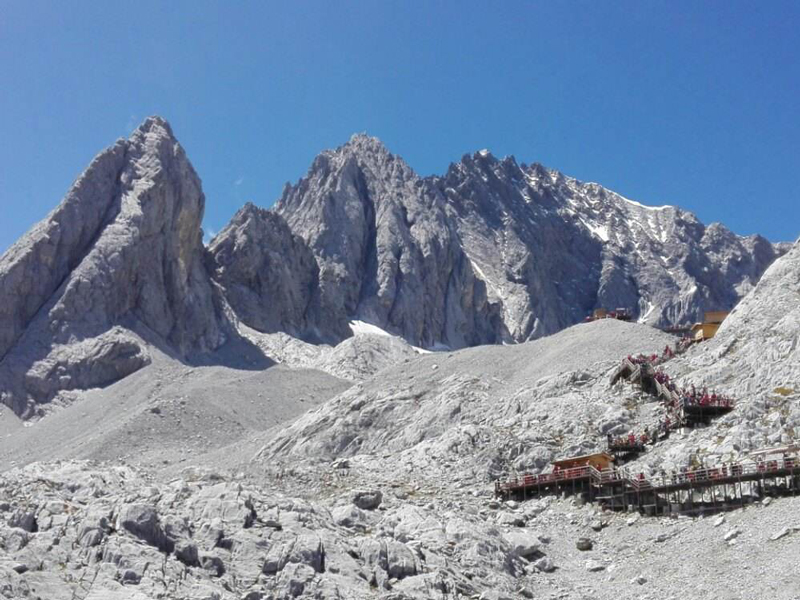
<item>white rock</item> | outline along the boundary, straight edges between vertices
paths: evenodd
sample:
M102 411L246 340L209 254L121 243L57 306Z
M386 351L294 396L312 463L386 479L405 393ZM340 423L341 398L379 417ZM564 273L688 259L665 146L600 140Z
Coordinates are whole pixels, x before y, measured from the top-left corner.
M775 541L784 537L790 534L792 530L790 528L786 527L782 529L777 533L770 537L770 541Z
M551 558L546 556L540 558L534 562L534 567L539 571L548 573L555 570L555 566Z
M594 559L586 561L585 565L585 569L590 572L597 572L605 570L606 566L602 563Z
M726 541L730 541L734 539L739 536L741 532L738 528L734 528L725 533L723 539Z

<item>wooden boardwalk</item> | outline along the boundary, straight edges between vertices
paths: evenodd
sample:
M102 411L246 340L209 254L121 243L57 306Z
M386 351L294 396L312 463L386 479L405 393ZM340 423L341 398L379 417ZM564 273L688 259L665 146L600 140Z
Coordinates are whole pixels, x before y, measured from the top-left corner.
M499 497L522 500L557 493L580 493L587 501L599 503L612 510L629 510L634 509L653 514L692 512L698 510L733 508L743 505L746 498L769 491L791 494L800 493L800 460L793 456L786 456L776 459L757 462L750 460L723 464L713 467L688 470L668 475L649 478L628 473L625 469L610 469L601 471L589 466L538 475L527 475L504 482L496 482L495 492ZM695 502L698 493L709 501Z

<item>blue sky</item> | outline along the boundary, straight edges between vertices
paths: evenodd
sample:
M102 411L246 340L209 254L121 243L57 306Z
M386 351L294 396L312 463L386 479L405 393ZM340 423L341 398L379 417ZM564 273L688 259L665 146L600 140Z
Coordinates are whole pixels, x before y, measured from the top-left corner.
M794 240L800 233L800 212L796 179L800 171L800 45L797 34L800 2L468 2L203 2L65 3L3 0L0 4L0 251L55 206L95 154L132 130L149 113L167 117L203 181L207 199L205 227L217 231L247 199L266 207L277 199L284 183L302 177L318 151L343 144L355 131L375 134L422 175L442 172L465 153L488 147L497 156L514 154L520 162L540 162L583 180L596 181L644 204L675 204L695 212L704 222L721 221L740 234L761 233L773 240Z

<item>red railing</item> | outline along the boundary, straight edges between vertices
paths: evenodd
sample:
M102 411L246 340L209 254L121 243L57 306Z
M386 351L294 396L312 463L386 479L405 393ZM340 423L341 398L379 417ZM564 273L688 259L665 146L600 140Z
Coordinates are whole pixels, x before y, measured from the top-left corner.
M556 482L562 482L574 480L583 479L591 475L591 470L593 467L588 466L565 469L559 469L549 473L537 474L526 474L500 484L499 488L502 490L509 490L549 484Z
M650 478L646 478L642 475L629 477L628 481L635 490L669 487L694 483L712 482L716 480L747 477L756 474L768 475L779 471L800 469L800 464L793 456L780 459L758 462L749 461L737 463L728 463L716 466L689 470L669 475Z

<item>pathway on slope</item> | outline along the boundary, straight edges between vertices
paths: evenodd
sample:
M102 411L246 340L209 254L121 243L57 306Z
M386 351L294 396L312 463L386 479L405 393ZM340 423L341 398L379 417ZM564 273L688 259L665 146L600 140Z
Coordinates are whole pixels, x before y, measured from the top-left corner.
M583 492L590 501L597 501L609 508L616 509L635 507L650 514L665 512L694 512L695 491L701 493L701 509L705 510L706 490L714 509L734 507L736 499L743 506L746 493L759 495L769 487L775 492L796 493L800 490L800 461L796 456L798 447L763 449L755 454L762 456L774 455L771 459L755 461L751 459L668 474L662 471L661 476L647 477L642 473L633 475L623 468L612 468L601 471L590 465L564 469L537 475L527 474L505 482L497 482L495 489L497 496L525 499L530 496L566 491ZM611 386L622 380L641 386L642 390L661 400L669 414L651 439L654 444L668 436L670 431L680 427L707 425L711 419L733 410L735 404L732 398L705 389L698 391L694 385L681 389L664 373L656 368L674 356L675 352L667 347L662 355L626 357L611 376ZM638 437L632 433L626 438L608 439L608 449L618 455L629 457L644 451L645 436Z

